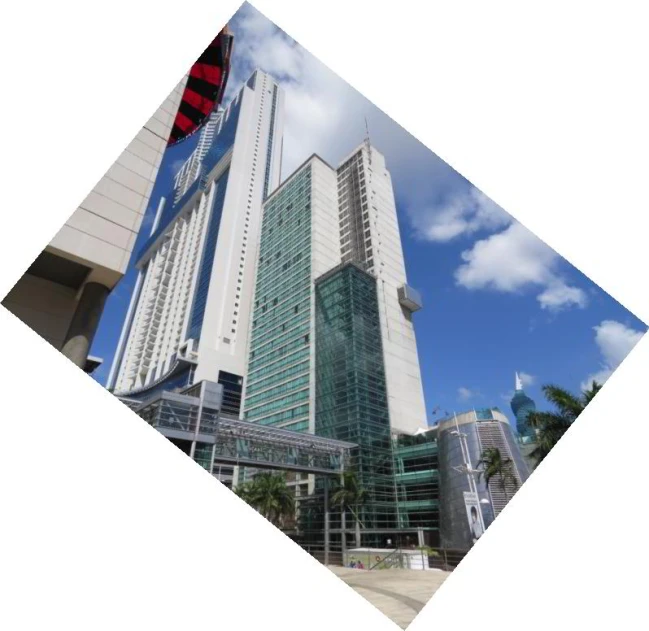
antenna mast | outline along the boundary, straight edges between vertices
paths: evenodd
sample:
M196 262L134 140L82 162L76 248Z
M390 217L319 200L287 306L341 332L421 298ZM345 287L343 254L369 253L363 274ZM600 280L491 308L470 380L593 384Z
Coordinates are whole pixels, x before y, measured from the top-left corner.
M365 145L368 155L368 162L371 167L371 145L370 141L369 128L368 123L366 115L364 118L365 122L366 132L365 141Z

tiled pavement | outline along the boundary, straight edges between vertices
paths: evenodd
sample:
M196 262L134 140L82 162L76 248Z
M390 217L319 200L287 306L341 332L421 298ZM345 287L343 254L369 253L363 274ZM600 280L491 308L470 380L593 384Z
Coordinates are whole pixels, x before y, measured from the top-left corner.
M437 590L447 577L449 572L433 570L429 571L393 569L367 571L333 566L329 566L330 570L402 628L405 629Z

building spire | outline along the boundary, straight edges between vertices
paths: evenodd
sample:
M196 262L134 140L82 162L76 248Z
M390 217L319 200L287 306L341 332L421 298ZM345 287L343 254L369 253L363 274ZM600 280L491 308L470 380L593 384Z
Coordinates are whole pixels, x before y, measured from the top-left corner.
M516 372L515 375L515 390L518 391L523 389L522 381L521 380L518 372Z

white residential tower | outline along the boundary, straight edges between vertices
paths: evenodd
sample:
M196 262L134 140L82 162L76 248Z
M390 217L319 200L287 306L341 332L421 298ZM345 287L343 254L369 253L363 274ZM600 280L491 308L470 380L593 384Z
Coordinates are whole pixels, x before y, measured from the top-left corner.
M238 415L238 402L247 359L249 324L263 199L279 184L284 103L282 89L269 75L257 70L223 111L216 112L202 132L197 149L181 169L175 180L176 190L159 206L151 236L139 252L136 264L140 271L107 386L122 397L143 398L157 389L174 390L202 380L224 383L226 399L231 384L233 401L228 411Z

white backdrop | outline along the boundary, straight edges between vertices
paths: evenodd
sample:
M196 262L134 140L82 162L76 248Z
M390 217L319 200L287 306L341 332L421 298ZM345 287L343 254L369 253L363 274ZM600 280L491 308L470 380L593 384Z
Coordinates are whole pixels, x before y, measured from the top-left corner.
M1 628L130 629L393 629L394 625L158 435L6 311L0 310L2 404L0 443ZM649 127L645 61L649 56L641 3L544 2L532 8L523 2L379 2L330 0L325 3L260 0L254 5L639 317L649 322L646 232ZM9 4L2 8L2 198L5 220L0 236L0 293L6 293L204 48L214 32L239 6L224 0L59 2ZM649 340L642 340L578 422L412 625L412 629L536 628L644 628L644 570L649 560L643 526L648 433L643 399L649 356ZM247 540L260 564L247 564L239 542Z

